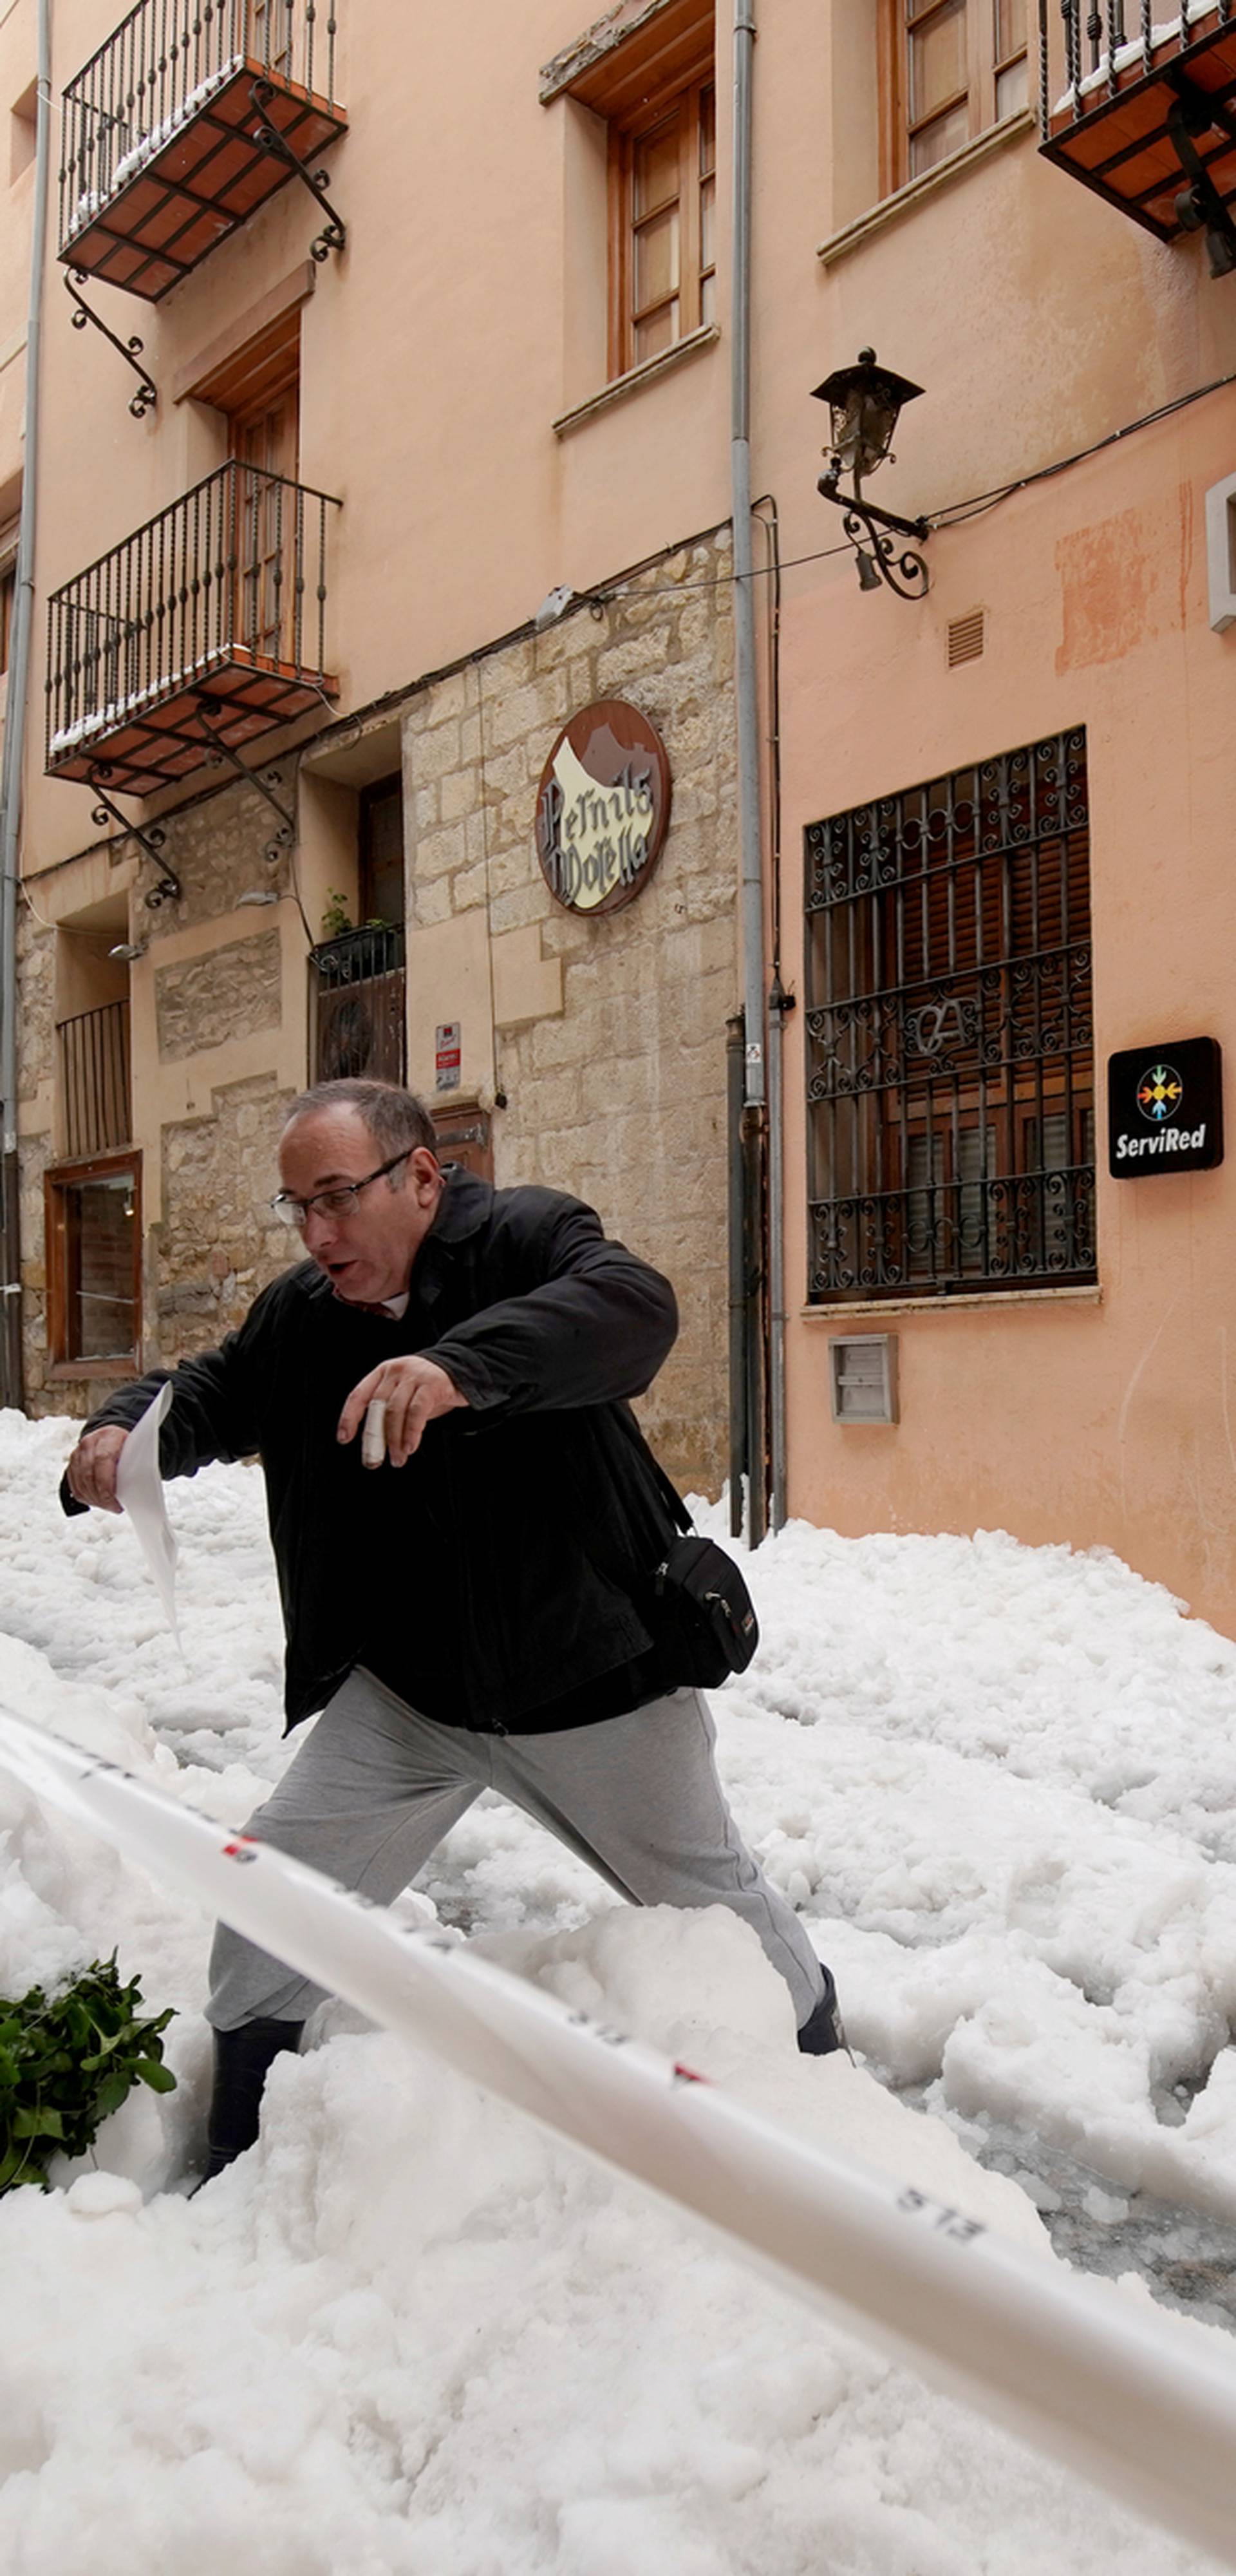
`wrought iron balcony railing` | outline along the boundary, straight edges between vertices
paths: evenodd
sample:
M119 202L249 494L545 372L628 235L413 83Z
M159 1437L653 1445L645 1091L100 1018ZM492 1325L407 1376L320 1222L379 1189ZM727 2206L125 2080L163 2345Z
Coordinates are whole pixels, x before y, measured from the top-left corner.
M325 664L328 515L341 505L330 496L235 460L223 466L52 595L49 601L46 766L50 774L142 797L337 696L338 684Z
M405 1016L405 932L403 924L371 924L316 947L311 957L314 1080L362 1076L402 1084L406 1071Z
M125 1145L131 1140L130 1046L129 1003L122 999L78 1015L57 1025L58 1070L64 1114L66 1155L70 1161L90 1158Z
M58 257L72 268L156 302L293 175L294 163L277 149L278 137L303 165L346 130L346 117L335 96L337 0L140 0L63 92Z
M1236 266L1236 227L1230 210L1236 200L1236 0L1183 0L1177 16L1157 16L1158 0L1039 0L1042 147L1045 154L1165 242L1204 229L1215 274Z

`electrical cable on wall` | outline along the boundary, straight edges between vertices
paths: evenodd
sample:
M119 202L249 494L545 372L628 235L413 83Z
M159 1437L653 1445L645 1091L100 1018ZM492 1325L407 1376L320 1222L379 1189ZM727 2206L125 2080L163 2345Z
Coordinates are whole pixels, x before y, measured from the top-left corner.
M1235 370L1195 388L1115 429L1086 447L991 490L922 514L935 531L964 523L1038 483L1053 478L1140 431L1157 424L1214 393L1236 385ZM752 568L752 578L772 578L777 587L783 572L853 552L845 543L785 559ZM734 586L734 574L720 574L699 582L659 585L640 594L649 597ZM634 580L607 583L602 591L579 593L578 605L622 597Z

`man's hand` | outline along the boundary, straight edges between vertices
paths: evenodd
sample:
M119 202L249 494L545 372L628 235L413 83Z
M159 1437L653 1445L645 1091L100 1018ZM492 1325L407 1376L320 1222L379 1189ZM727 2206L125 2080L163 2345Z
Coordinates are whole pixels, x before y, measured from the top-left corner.
M444 1414L467 1404L468 1399L459 1392L447 1372L423 1355L406 1355L386 1361L369 1373L352 1392L341 1415L337 1435L341 1444L353 1439L362 1425L368 1404L377 1398L386 1405L386 1439L391 1466L400 1467L418 1449L426 1424Z
M65 1471L71 1493L80 1503L119 1514L123 1508L116 1496L116 1477L120 1454L130 1434L123 1427L112 1425L86 1434L71 1454Z

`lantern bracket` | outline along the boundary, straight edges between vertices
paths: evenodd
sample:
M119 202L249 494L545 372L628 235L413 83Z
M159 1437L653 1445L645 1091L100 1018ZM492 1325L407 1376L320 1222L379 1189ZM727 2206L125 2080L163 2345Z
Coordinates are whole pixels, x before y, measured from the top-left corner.
M925 544L932 530L926 518L908 519L872 504L863 496L860 472L855 468L852 494L840 490L841 462L835 455L826 472L819 478L817 488L821 496L843 509L843 530L855 549L861 588L872 589L882 582L903 599L924 598L930 586L930 575L923 557L907 545L899 554L894 539L898 536Z

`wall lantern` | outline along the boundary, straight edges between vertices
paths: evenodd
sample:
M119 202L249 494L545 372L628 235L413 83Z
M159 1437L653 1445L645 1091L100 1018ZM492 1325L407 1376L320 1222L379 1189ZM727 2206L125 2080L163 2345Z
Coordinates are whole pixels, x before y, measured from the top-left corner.
M930 581L923 557L907 548L898 555L894 536L926 541L931 529L925 518L910 520L872 506L863 496L862 481L888 458L901 408L924 390L877 363L874 349L860 350L858 364L832 372L812 395L830 405L831 429L827 468L816 486L823 497L843 508L845 533L854 545L860 589L877 589L882 581L903 598L924 597ZM851 478L851 491L840 489L843 475Z

